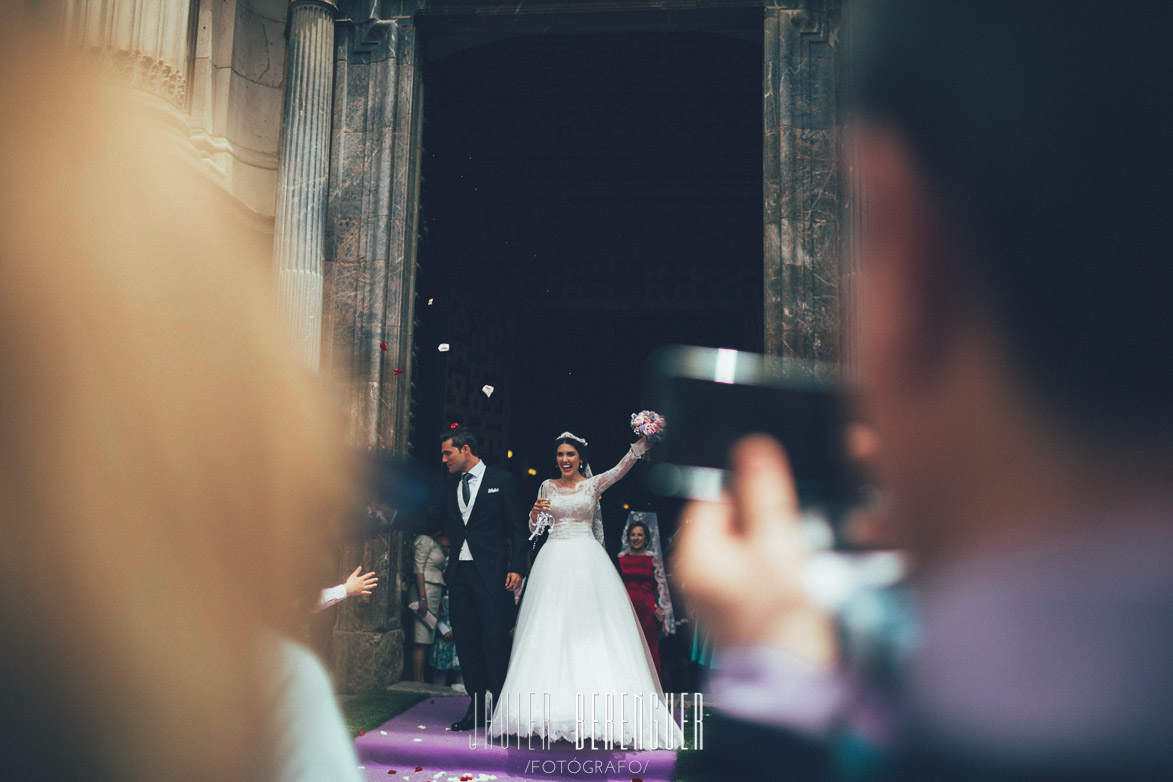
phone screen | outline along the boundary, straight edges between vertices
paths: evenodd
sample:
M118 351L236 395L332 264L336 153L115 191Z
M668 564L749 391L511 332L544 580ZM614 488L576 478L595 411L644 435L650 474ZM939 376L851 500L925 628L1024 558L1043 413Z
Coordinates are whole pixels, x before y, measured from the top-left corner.
M845 457L846 414L843 398L831 382L814 380L814 373L806 373L799 379L782 371L771 371L764 357L751 354L695 348L675 348L659 357L650 379L653 401L668 420L667 435L654 456L659 463L650 476L654 492L710 500L724 479L729 450L738 439L750 433L765 433L779 440L788 453L801 505L828 508L850 506L858 500L860 479Z

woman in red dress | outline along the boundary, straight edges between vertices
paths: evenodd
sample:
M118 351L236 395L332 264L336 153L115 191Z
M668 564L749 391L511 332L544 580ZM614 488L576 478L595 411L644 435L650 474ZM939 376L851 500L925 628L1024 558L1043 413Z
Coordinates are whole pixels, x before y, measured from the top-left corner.
M661 665L659 653L660 628L664 623L664 613L660 606L657 572L663 578L662 564L659 568L649 544L651 537L648 525L641 520L633 520L629 522L624 548L618 558L623 580L638 618L654 663L657 678L661 677Z

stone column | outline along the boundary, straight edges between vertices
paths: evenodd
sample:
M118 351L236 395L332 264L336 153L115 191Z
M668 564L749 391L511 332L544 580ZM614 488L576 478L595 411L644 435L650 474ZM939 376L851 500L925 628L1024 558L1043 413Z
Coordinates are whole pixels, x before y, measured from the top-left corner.
M765 352L785 357L837 364L841 356L840 267L843 254L838 145L836 141L839 7L835 0L768 2L765 19L764 116L764 238Z
M412 365L416 230L418 201L422 87L419 74L418 43L413 17L423 0L401 0L367 8L365 15L338 24L329 195L323 366L343 383L350 416L349 442L362 451L404 453L408 444ZM347 694L383 688L400 679L404 662L399 583L412 577L402 570L403 533L395 532L353 544L343 551L344 569L360 562L379 573L380 587L369 599L347 601L340 606L333 633L332 664L337 688Z
M278 166L278 182L274 237L274 261L281 312L293 349L309 369L317 371L320 362L325 221L333 81L334 21L338 8L332 0L292 0L289 12L284 111Z

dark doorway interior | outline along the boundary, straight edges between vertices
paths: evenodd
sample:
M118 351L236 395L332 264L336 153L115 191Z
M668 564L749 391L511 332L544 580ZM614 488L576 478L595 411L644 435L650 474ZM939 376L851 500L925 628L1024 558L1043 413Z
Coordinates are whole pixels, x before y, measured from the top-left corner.
M565 429L589 439L595 471L612 467L632 439L626 418L641 407L642 374L647 354L662 344L683 343L760 350L762 345L761 30L742 37L700 32L613 32L515 37L467 49L427 63L424 75L424 118L413 432L413 450L424 459L434 459L437 431L455 421L476 427L483 434L485 458L519 476L527 505L541 479L553 476L553 438ZM612 489L603 504L612 548L627 505L641 509L659 508L639 474Z

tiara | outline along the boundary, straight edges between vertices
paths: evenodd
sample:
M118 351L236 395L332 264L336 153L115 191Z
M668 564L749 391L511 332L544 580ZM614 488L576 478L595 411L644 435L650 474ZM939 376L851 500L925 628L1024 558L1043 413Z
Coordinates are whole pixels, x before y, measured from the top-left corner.
M588 446L588 442L584 439L573 434L567 431L565 431L557 437L556 440L567 439L573 440L580 443L584 446Z

